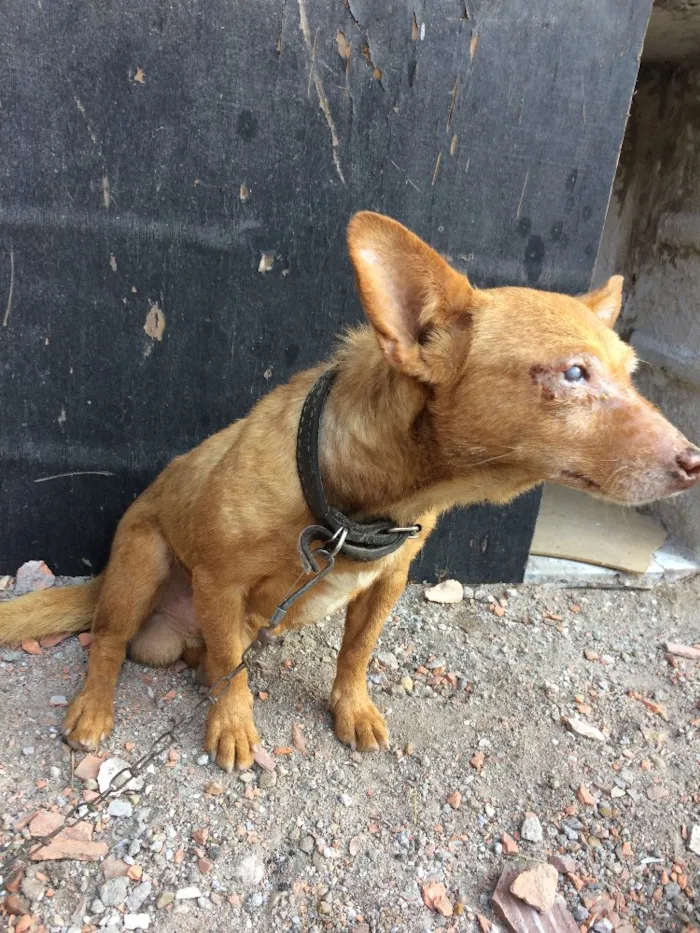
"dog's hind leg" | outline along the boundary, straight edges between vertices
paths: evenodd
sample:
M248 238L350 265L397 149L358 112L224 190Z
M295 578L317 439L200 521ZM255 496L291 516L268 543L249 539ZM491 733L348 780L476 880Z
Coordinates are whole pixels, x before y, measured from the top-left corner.
M149 508L138 500L125 515L117 530L92 624L94 638L90 648L87 677L83 688L67 710L65 730L69 743L76 747L96 748L111 730L113 723L113 702L115 688L128 643L151 612L160 588L170 572L171 553Z

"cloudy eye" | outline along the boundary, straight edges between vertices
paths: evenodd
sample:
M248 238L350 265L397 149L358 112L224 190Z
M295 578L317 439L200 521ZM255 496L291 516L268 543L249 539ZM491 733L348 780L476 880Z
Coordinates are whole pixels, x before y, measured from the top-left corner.
M564 378L571 383L575 383L585 381L587 376L586 372L580 365L573 365L564 372Z

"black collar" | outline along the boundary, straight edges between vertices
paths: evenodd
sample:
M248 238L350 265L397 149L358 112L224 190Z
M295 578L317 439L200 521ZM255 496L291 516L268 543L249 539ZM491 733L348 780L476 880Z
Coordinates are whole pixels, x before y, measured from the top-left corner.
M419 525L398 529L390 519L381 519L365 522L354 521L329 504L322 483L319 459L319 435L321 418L325 402L337 375L337 370L331 367L317 380L307 397L302 408L298 430L296 454L298 472L306 504L317 523L302 534L315 540L322 536L328 541L337 539L345 529L347 533L339 553L355 561L373 561L389 555L398 549L410 537L415 537L421 530Z

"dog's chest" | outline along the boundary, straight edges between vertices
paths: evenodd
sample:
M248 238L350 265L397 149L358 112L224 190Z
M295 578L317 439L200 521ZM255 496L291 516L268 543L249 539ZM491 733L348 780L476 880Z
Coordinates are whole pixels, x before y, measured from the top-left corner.
M291 622L292 626L305 625L314 622L346 606L353 594L369 587L380 574L382 567L377 563L371 564L359 564L334 570L318 588L312 591L295 612Z

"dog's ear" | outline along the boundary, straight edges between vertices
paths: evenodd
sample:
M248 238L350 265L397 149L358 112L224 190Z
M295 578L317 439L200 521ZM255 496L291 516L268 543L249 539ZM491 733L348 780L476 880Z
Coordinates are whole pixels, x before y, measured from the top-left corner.
M621 310L623 279L622 275L614 275L602 286L596 290L585 294L579 297L600 320L610 328L614 326Z
M401 224L385 216L370 212L361 212L354 215L348 227L348 250L354 267L359 294L368 320L374 329L387 360L396 369L427 382L441 382L446 372L448 332L468 327L471 318L470 309L474 302L474 290L466 278L455 270L436 252Z

